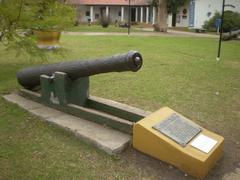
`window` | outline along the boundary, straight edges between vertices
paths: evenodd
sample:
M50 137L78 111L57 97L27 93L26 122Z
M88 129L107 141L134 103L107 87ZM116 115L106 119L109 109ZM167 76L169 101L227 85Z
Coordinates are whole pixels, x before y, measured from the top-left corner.
M85 13L86 16L90 16L90 11L86 11L86 15Z
M207 17L210 17L212 13L210 12L208 12L207 15Z
M118 16L121 16L121 11L119 11L118 14Z

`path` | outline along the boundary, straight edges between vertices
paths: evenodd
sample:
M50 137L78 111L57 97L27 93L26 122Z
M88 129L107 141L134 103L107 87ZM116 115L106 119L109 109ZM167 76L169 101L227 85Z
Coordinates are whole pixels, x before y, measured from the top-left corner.
M216 38L220 37L218 35L214 35L203 33L198 33L186 32L180 31L168 30L168 32L167 33L157 32L150 31L142 32L131 32L130 35L133 36L159 36L176 37L203 37L212 38ZM64 34L71 35L81 35L98 36L105 36L109 35L114 36L125 36L129 35L127 33L115 32L64 32Z

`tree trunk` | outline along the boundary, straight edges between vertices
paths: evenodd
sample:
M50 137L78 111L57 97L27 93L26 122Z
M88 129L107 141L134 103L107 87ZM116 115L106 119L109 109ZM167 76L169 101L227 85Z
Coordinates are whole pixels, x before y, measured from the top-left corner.
M163 32L167 32L168 25L167 22L168 18L167 5L167 0L159 0L159 5L157 9L157 22L154 27L155 31Z

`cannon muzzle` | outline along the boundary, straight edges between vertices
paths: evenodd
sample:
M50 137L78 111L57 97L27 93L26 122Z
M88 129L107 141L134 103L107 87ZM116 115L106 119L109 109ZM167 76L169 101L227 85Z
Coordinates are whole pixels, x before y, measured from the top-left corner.
M141 68L143 60L141 54L136 51L129 51L128 53L119 55L115 55L111 57L99 59L82 61L84 60L72 61L67 61L54 64L43 65L37 66L32 67L21 70L17 73L17 77L19 84L28 89L31 89L36 86L40 85L40 75L46 75L51 76L55 72L62 72L67 73L70 79L75 80L81 77L85 77L102 73L115 72L131 71L136 72Z

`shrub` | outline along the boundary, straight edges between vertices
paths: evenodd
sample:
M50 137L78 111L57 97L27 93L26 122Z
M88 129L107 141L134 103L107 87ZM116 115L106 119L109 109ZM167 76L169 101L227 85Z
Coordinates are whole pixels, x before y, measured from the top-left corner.
M228 32L234 30L240 29L240 13L236 12L229 11L225 11L224 15L223 32ZM221 14L218 12L217 11L214 15L214 16L204 23L203 28L208 30L209 31L216 31L215 23L216 19L217 19L221 18Z
M108 27L110 23L110 19L106 17L102 17L101 19L100 17L100 24L101 24L103 28L107 28Z

